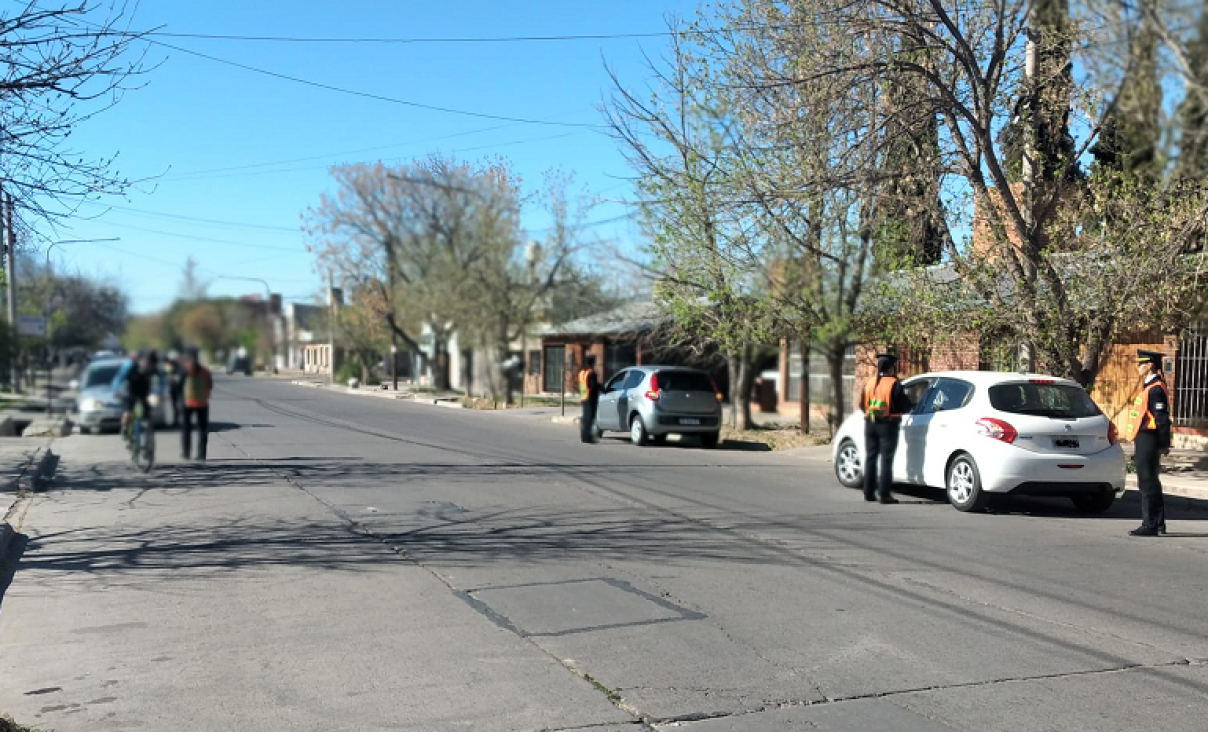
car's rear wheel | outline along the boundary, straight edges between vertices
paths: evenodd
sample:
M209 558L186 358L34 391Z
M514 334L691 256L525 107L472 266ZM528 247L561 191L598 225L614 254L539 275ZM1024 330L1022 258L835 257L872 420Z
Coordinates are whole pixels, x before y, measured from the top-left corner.
M720 432L701 433L700 437L701 443L704 448L711 449L716 447L720 441Z
M946 491L949 501L953 507L962 512L970 512L983 510L989 502L989 495L982 489L979 471L972 457L966 454L962 454L954 458L948 468L946 482Z
M92 432L92 428L80 425L79 428L80 434L85 435L90 435Z
M845 440L841 445L835 460L835 474L841 484L849 488L857 488L862 486L863 476L861 456L859 451L851 440Z
M1090 513L1102 513L1108 511L1114 503L1115 499L1115 492L1111 490L1105 490L1095 493L1079 494L1071 496L1071 500L1076 508L1081 512Z
M594 422L593 431L594 437L597 442L601 440L604 434L604 430L600 427L598 419Z
M636 446L644 446L648 444L648 434L641 418L638 414L631 419L630 436L631 442Z

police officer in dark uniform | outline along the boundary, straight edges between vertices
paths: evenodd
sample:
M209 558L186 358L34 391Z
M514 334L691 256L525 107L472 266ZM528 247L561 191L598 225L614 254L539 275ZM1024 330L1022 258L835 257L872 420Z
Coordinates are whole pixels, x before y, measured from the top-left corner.
M896 376L897 357L889 354L877 354L876 359L878 373L867 382L861 397L860 406L865 415L864 497L867 502L878 501L883 504L895 504L900 502L892 496L893 473L892 469L899 436L901 416L912 409L912 405Z
M580 427L581 431L581 441L585 443L593 443L598 441L598 436L596 430L596 419L600 390L599 380L595 369L596 357L590 354L586 356L584 364L577 376L581 407Z
M1133 441L1138 488L1141 495L1142 524L1129 533L1133 536L1155 536L1166 533L1163 495L1159 477L1160 457L1169 452L1171 441L1171 426L1169 393L1162 372L1162 354L1154 351L1137 350L1137 368L1142 381L1142 389L1130 407L1127 417L1125 438Z

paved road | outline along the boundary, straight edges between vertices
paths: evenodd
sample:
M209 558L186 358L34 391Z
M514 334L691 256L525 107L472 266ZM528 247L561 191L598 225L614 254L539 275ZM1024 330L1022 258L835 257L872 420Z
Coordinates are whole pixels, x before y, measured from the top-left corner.
M1207 511L1174 507L1168 539L1130 540L1137 506L1128 503L1106 517L1082 518L1060 502L1029 501L1004 514L963 515L925 493L885 508L837 486L826 462L791 456L670 446L640 450L618 440L581 446L574 429L503 414L479 414L298 388L275 380L219 379L210 465L166 465L150 478L135 476L119 461L113 437L64 440L60 488L37 497L24 520L29 542L0 605L0 711L54 730L152 729L445 730L889 730L1198 730L1208 718Z

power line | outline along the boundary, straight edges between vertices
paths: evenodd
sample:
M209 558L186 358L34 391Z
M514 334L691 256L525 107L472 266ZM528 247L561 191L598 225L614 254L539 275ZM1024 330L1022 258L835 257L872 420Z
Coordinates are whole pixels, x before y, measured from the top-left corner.
M310 166L238 172L215 173L206 175L198 174L185 177L174 178L167 182L182 183L231 178L238 178L286 173L322 170L332 167L332 164L318 166ZM535 142L541 142L560 139L585 133L581 131L569 132L511 141L449 150L448 154L458 154L483 150L490 150ZM395 162L405 160L409 156L401 156L389 158L383 158L380 162Z
M243 248L276 251L302 255L308 253L303 250L292 248L232 241L164 231L125 224L116 223L102 220L98 220L94 223L101 225L177 238L216 244L227 245Z
M401 105L413 108L471 117L527 124L583 128L601 128L602 125L587 123L563 122L499 115L427 104L337 86L269 70L222 58L159 41L150 40L150 43L226 65L298 84L354 96Z
M584 34L478 37L316 37L239 35L165 32L156 31L144 34L148 36L193 39L263 42L336 44L453 44L563 42L598 40L617 40L670 37L678 34L671 31L638 32L603 34Z
M319 155L310 156L267 162L254 163L237 166L189 171L163 176L158 180L175 180L195 176L246 170L257 168L311 161L364 153L409 146L423 143L505 129L514 126L513 124L499 125L456 133L428 138L422 140Z
M146 216L173 219L211 225L272 231L278 231L294 233L298 233L298 228L227 221L160 212L151 211L94 201L83 201L79 203Z

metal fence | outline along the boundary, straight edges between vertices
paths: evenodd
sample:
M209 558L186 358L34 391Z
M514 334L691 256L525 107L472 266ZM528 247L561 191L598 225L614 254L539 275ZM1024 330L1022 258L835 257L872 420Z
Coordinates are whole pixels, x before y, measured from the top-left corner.
M1176 426L1196 428L1208 427L1208 324L1200 324L1193 329L1180 341L1175 368L1175 392L1173 398L1174 422Z

